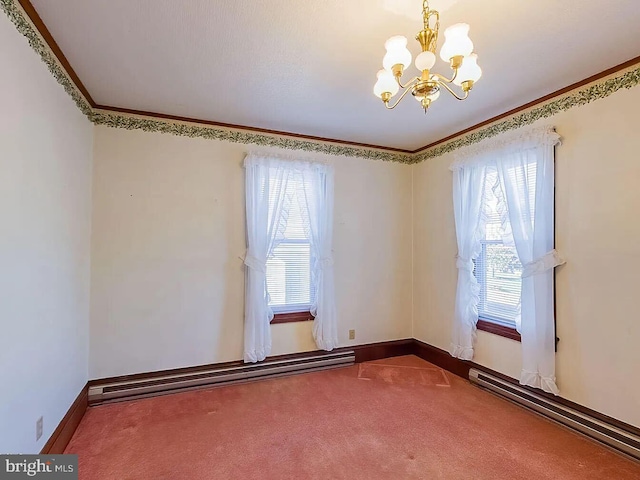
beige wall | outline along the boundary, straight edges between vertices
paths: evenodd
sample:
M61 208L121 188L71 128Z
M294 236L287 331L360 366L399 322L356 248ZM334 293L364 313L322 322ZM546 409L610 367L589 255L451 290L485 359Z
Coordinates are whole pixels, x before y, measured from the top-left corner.
M556 246L568 262L557 270L557 332L560 339L557 356L557 376L561 396L640 427L640 386L637 381L640 364L640 321L637 304L640 274L640 137L637 132L640 121L640 88L619 92L605 99L562 113L542 123L555 125L563 140L556 152ZM457 275L454 258L457 251L452 206L452 173L447 169L454 158L449 154L414 166L414 298L414 334L416 338L448 350ZM520 343L479 331L475 362L515 377L520 374Z
M21 35L4 15L0 15L0 235L0 453L38 453L87 381L88 350L92 127ZM43 436L36 442L36 419L43 416Z
M94 378L234 360L242 358L244 291L244 268L241 258L245 251L244 180L243 157L251 147L223 142L101 127L95 127L92 257L90 375ZM403 165L353 158L327 157L336 167L334 248L339 336L342 346L411 337L411 169ZM272 325L273 355L315 349L309 323ZM348 329L356 329L356 340L348 341Z
M240 258L245 250L243 156L250 147L229 143L95 127L91 343L90 374L92 378L239 359L242 351L244 271ZM557 245L569 262L557 271L558 333L561 339L558 355L558 382L564 397L636 425L640 424L640 390L630 381L640 360L640 353L631 343L640 336L632 302L634 287L638 283L640 223L632 221L634 209L640 208L640 194L633 181L640 177L640 163L635 159L640 145L632 126L640 121L632 106L640 101L640 89L633 89L564 113L544 123L554 123L565 142L557 151ZM451 154L412 167L350 158L331 158L336 167L335 247L340 341L344 346L412 336L442 348L448 348L457 271L453 260L456 253L449 165L453 158ZM475 361L517 378L520 368L520 343L479 331ZM315 349L307 323L272 326L274 354ZM411 323L411 229L414 246L413 331ZM356 341L347 341L347 330L357 329ZM411 175L413 179L413 226L411 220Z

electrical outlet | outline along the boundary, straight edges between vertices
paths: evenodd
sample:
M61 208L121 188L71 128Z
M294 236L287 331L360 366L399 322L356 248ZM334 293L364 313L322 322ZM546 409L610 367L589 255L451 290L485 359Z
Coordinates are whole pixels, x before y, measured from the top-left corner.
M36 425L36 441L37 441L42 437L43 433L43 418L42 416L37 420Z
M356 330L353 329L349 330L349 338L350 340L354 340L355 338L355 331Z

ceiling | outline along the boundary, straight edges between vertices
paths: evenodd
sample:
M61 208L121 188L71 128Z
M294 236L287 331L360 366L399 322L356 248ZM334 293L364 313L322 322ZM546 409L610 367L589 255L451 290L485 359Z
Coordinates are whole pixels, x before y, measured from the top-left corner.
M636 35L640 8L639 0L562 0L432 0L431 7L440 8L443 28L458 22L467 22L484 75L464 103L443 94L425 116L417 103L408 97L395 110L387 111L372 91L388 37L399 34L412 38L421 28L421 0L133 0L31 0L35 8L96 104L411 150L416 149L640 55L640 35ZM439 59L434 71L449 75L448 66ZM418 43L410 40L409 47L414 55L420 52Z

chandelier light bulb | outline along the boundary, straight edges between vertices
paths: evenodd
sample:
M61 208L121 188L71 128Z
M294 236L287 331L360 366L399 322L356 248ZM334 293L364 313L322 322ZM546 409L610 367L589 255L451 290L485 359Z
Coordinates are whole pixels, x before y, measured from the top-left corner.
M482 72L481 68L477 65L477 54L474 53L470 55L465 57L461 66L458 71L456 78L454 79L454 83L460 87L464 81L471 81L476 82L481 78Z
M387 52L383 59L383 67L387 70L391 70L394 65L398 64L402 64L405 69L411 65L412 56L410 52L407 48L407 38L403 36L395 36L390 38L386 41L385 46Z
M382 69L378 71L377 76L378 80L374 86L373 92L377 97L381 98L383 93L387 92L391 94L391 96L395 95L399 91L399 86L393 75L390 71Z
M449 62L452 57L459 56L466 57L472 53L474 47L472 42L468 35L470 28L468 24L462 23L458 23L447 28L444 33L445 37L445 42L441 49L440 56L445 62Z
M406 48L408 41L406 37L401 35L397 35L389 38L385 43L385 49L388 51L396 50Z
M418 55L415 59L415 65L417 69L421 71L428 70L432 69L436 62L436 55L429 51L424 51Z

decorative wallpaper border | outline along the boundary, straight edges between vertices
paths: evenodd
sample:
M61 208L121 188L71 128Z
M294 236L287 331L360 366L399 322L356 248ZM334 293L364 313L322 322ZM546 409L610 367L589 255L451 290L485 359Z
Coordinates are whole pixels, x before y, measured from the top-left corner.
M39 33L32 24L16 0L0 0L0 7L22 35L26 37L30 46L40 57L56 80L73 100L84 115L90 117L92 110L91 106L59 63L57 59Z
M202 126L169 120L162 120L115 113L103 113L96 109L90 116L91 121L95 124L130 130L140 130L151 132L169 133L174 135L226 141L235 143L274 147L291 150L322 153L335 156L348 156L408 164L412 163L412 156L408 154L354 147L345 145L307 141L284 136L268 135L238 130L224 129L214 127Z
M93 109L66 72L16 0L0 0L0 7L21 34L25 36L33 50L38 54L56 80L70 96L84 115L94 124L130 130L166 133L181 136L202 138L243 144L273 147L292 150L321 153L336 156L347 156L394 162L405 164L415 164L453 151L508 131L532 124L538 120L607 97L621 89L628 89L640 85L640 66L614 77L606 79L548 102L500 122L472 132L445 143L414 154L395 152L299 139L283 136L263 134L245 131L198 125L166 119L160 119L136 116L122 113L105 112L98 109Z
M547 118L575 107L585 105L599 99L605 98L621 89L630 89L640 84L640 65L634 69L615 77L607 79L548 102L483 129L478 130L427 150L413 155L411 163L419 163L428 159L437 157L463 147L471 145L505 132L529 125L543 118Z

